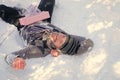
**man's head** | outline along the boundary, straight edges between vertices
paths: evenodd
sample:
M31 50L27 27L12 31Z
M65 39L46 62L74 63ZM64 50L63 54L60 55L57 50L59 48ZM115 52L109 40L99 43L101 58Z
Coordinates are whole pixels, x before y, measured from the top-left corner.
M65 43L67 39L67 35L63 34L64 33L52 32L50 35L48 41L47 39L47 44L48 44L50 48L55 49L60 49L64 43Z
M48 41L47 39L47 44L50 49L57 50L61 51L61 53L66 54L72 55L75 54L81 54L89 50L91 50L94 44L92 40L91 39L87 39L84 37L73 35L66 34L64 33L56 32L52 32L50 35Z
M69 54L74 54L76 51L78 49L76 48L80 46L79 41L80 40L73 37L69 36L71 35L55 32L52 32L50 35L48 40L47 41L47 45L50 47L48 48L60 50L62 53Z

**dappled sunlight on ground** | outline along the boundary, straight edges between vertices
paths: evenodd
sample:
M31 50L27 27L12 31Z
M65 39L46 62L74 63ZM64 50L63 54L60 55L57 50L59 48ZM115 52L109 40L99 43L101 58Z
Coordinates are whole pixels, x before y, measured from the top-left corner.
M36 71L29 75L31 76L33 80L37 80L39 77L39 80L43 78L45 79L45 80L50 78L52 73L53 74L55 74L53 75L60 73L58 71L54 71L54 68L52 68L56 65L52 64L48 66L50 68L45 68L42 66L36 66Z
M94 75L98 73L99 73L99 72L102 68L104 65L106 61L107 55L105 50L103 49L99 49L101 50L96 51L96 54L93 54L89 55L87 59L85 59L85 60L81 66L81 70L83 71L83 74L90 75ZM97 54L98 53L100 54Z
M106 38L107 38L105 34L104 33L99 35L98 35L101 40L101 43L104 44L107 42Z
M96 32L94 31L99 31L103 29L108 29L106 28L112 27L113 22L112 21L110 22L105 21L103 22L93 23L89 24L87 28L88 28L88 32L91 33Z
M94 5L99 3L104 5L107 6L108 9L111 9L111 5L112 7L116 5L116 3L120 2L120 0L93 0L92 2L86 5L87 10L88 9L94 6Z
M39 77L39 80L44 79L44 80L48 80L54 76L59 75L62 71L61 69L59 69L59 67L55 68L56 66L62 66L62 65L65 65L65 61L62 60L58 60L58 59L53 59L53 61L52 62L50 61L51 63L47 63L46 66L37 64L37 65L34 65L32 67L33 70L36 70L33 72L30 75L31 78L29 80L38 80ZM64 76L66 76L66 77L69 76L67 74L63 74ZM63 69L64 70L64 68ZM58 70L57 70L58 69ZM65 71L66 72L66 71ZM62 74L61 74L62 75Z
M120 61L118 62L116 62L113 66L113 70L118 77L120 77Z
M110 38L111 44L111 46L118 45L120 45L120 29L117 29L115 28L112 33L111 36L111 40Z

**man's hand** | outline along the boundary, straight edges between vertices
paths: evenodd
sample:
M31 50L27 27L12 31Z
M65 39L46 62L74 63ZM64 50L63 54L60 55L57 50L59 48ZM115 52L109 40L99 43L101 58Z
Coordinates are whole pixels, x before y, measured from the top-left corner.
M20 70L25 68L26 64L25 60L22 58L16 57L18 58L15 58L12 64L12 67L17 70Z
M51 50L51 55L55 57L58 57L60 55L59 51L55 50Z

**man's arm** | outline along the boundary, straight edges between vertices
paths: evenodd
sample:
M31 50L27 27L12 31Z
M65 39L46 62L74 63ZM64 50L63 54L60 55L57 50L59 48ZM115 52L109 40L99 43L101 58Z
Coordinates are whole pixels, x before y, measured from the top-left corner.
M49 49L47 53L46 51L48 50L45 51L44 52L43 47L32 46L32 45L28 47L20 50L18 51L16 51L10 54L6 55L5 60L7 64L15 68L17 67L14 67L14 65L19 65L18 67L16 68L20 67L21 64L22 67L24 62L25 65L25 61L23 60L27 59L34 58L44 57L48 55L49 53L50 55L49 51ZM25 66L24 65L24 67L25 67ZM20 69L21 69L22 68L20 68Z
M49 54L44 52L44 48L40 46L39 47L31 45L31 46L28 47L18 51L12 53L12 54L25 59L35 58L44 57Z

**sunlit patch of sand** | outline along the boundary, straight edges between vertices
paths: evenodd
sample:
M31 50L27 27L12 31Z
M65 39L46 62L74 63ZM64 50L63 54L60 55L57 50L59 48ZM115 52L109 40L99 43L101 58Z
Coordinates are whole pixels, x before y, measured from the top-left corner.
M113 6L115 6L116 3L120 2L120 0L93 0L93 1L85 6L85 8L89 9L90 8L95 4L98 3L100 3L107 6L108 10L109 9Z
M89 24L87 28L89 33L93 33L93 32L97 31L111 27L113 24L113 22L111 20L110 22L104 21L105 22L100 22Z
M118 62L117 62L113 65L113 69L115 73L115 75L116 73L119 78L120 76L120 61Z
M104 65L104 64L106 60L107 54L106 56L106 51L103 49L100 50L96 52L97 54L92 55L92 54L88 56L88 57L83 63L81 66L81 71L82 69L83 74L89 75L93 75L99 72Z

